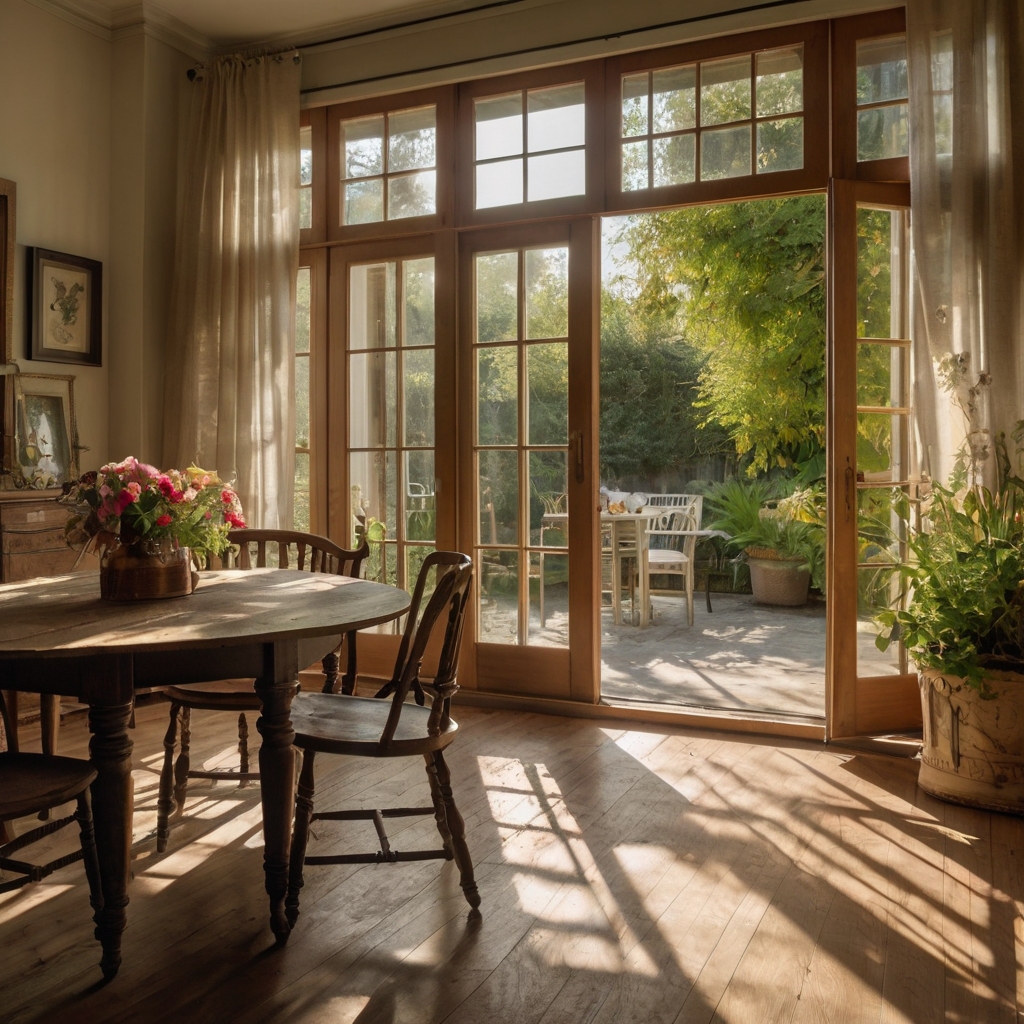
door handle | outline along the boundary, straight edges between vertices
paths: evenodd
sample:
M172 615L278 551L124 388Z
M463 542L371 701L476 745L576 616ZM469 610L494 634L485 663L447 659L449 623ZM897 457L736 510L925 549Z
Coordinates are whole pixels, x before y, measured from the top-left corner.
M851 522L854 499L853 497L855 476L854 470L847 458L847 464L844 475L845 507L845 518L847 523Z
M570 433L569 441L574 467L574 474L576 482L580 484L584 483L585 477L583 435L581 431L575 430Z

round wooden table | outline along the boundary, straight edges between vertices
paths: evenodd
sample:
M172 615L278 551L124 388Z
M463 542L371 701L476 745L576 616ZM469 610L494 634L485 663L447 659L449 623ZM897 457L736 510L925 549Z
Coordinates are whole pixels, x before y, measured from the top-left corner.
M336 648L345 632L396 619L410 607L406 591L372 582L332 575L281 569L203 572L197 590L189 597L145 602L115 603L100 600L97 572L47 578L0 586L0 688L69 696L89 705L90 755L99 775L91 788L104 903L94 916L103 950L102 969L108 979L117 972L128 901L133 793L131 777L132 742L128 730L136 688L252 676L262 704L260 764L265 852L264 861L272 931L283 944L290 930L284 911L295 782L295 765L290 708L298 673Z

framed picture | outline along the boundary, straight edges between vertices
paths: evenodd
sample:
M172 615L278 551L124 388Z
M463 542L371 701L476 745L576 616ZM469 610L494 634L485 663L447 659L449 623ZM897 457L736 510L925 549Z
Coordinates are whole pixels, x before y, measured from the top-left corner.
M102 264L97 261L40 248L28 248L28 275L30 348L29 357L34 359L101 366L102 320Z
M0 178L0 363L10 363L14 357L13 322L14 281L14 264L16 233L16 186L14 182Z
M78 457L79 450L73 400L73 376L15 374L8 377L13 382L14 430L13 481L15 488L45 491L60 489L64 483L76 480L79 476Z

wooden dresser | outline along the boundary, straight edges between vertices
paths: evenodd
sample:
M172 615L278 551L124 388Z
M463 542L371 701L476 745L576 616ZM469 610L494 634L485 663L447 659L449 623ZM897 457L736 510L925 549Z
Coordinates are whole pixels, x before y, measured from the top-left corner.
M0 496L0 583L12 583L38 576L58 575L71 572L78 554L68 547L64 539L63 530L69 511L52 497L46 498L35 495L12 494L8 492Z

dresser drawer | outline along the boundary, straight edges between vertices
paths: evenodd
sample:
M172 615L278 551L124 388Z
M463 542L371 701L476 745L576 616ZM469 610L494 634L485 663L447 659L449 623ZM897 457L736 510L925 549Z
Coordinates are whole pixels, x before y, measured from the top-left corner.
M62 528L69 516L68 508L53 501L37 502L0 502L0 530L6 532L10 530L37 530L47 527L58 527Z

